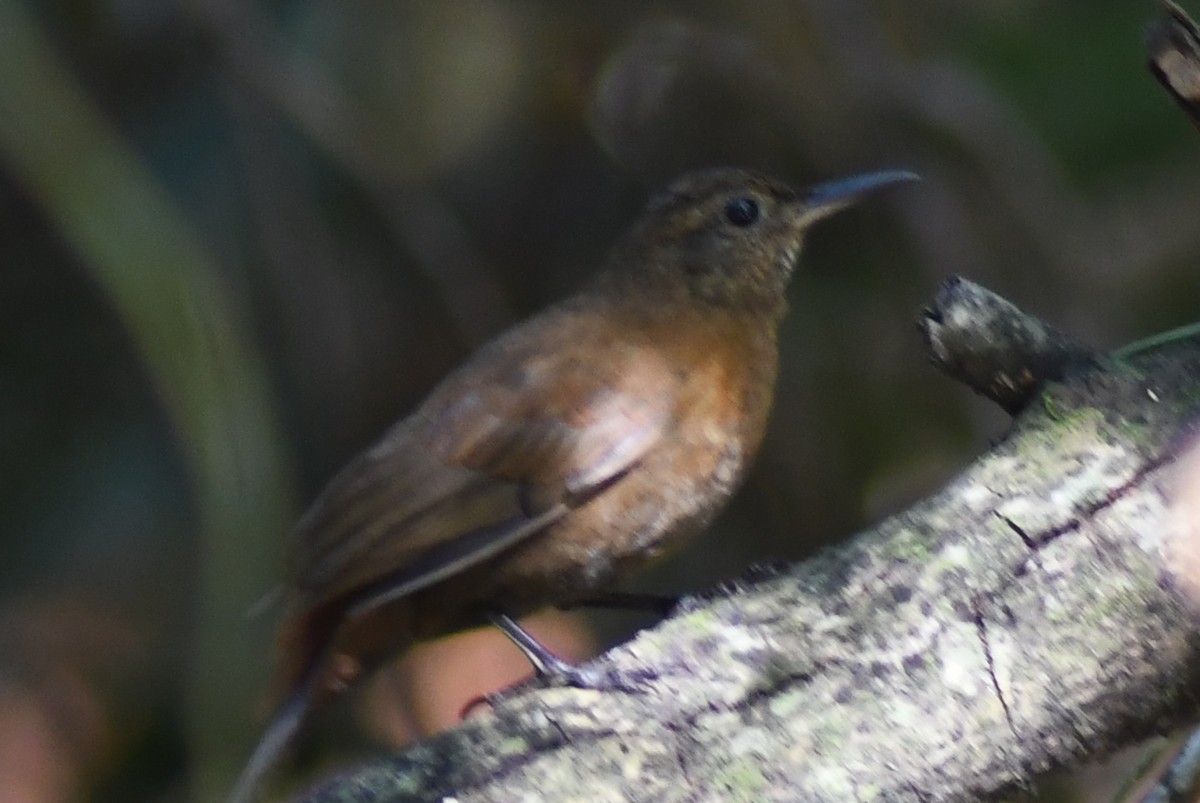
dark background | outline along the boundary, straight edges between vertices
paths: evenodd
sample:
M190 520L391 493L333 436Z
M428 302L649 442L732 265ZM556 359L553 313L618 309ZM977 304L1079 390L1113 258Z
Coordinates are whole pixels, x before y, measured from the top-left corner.
M1003 432L1005 418L927 366L912 319L943 277L962 273L1103 349L1192 319L1200 286L1200 139L1145 70L1141 28L1157 11L1151 2L884 0L665 2L238 0L0 1L0 790L22 801L218 799L250 747L270 656L271 613L248 619L244 612L279 578L289 525L339 466L412 406L476 345L579 285L654 188L688 167L738 163L803 183L879 168L911 168L926 178L831 220L810 238L782 334L782 374L768 440L743 492L693 550L637 586L667 591L704 588L755 560L802 557L932 490ZM354 735L363 729L337 722L322 731ZM330 752L316 736L308 759ZM599 639L621 636L608 622Z

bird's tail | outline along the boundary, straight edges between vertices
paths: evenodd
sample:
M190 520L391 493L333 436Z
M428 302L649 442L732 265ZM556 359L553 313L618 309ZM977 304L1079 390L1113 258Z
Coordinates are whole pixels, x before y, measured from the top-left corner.
M313 661L293 690L275 710L263 735L260 739L227 799L227 803L253 803L265 778L295 737L311 708L320 668L320 661Z

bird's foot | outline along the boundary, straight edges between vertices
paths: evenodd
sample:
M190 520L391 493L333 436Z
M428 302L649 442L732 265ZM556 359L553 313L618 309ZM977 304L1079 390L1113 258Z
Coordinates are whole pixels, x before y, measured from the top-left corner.
M655 675L647 670L632 672L620 672L614 669L589 666L577 667L557 659L559 663L547 672L538 672L532 680L548 687L569 688L602 692L616 692L626 694L643 694L646 690L646 683L653 680ZM529 685L530 680L515 683L493 692L472 697L459 711L459 720L465 719L478 709L484 707L494 708Z
M654 679L654 674L648 670L639 670L631 672L622 672L610 666L604 667L593 665L575 666L556 658L555 663L544 672L539 672L539 676L547 686L564 687L603 692L618 692L628 694L644 694L646 683Z
M533 666L537 675L546 686L561 686L600 691L614 691L637 692L642 682L651 679L640 672L638 677L609 668L591 666L576 666L558 657L516 621L505 614L497 613L489 616L490 621L517 646Z
M653 673L646 670L631 672L621 672L611 667L600 667L592 665L576 666L557 656L512 618L504 614L491 614L488 619L517 646L534 667L537 681L542 685L550 687L567 687L586 690L632 694L644 693L646 682L653 680ZM460 719L465 718L477 708L486 705L493 707L527 684L520 682L491 693L472 698L460 710Z

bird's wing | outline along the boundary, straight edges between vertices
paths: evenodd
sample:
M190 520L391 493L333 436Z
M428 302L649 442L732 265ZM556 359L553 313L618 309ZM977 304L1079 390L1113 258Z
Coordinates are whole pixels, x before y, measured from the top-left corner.
M416 414L400 423L336 477L300 523L291 575L304 608L311 609L348 594L351 616L413 592L497 554L551 524L575 506L623 475L657 444L671 426L677 374L656 355L634 347L606 349L606 368L586 359L578 343L561 343L548 355L518 342L503 341L483 352L440 386Z

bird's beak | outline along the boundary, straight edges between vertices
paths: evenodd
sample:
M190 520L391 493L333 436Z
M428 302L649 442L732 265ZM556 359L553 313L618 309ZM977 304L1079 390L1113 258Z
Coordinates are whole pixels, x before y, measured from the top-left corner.
M865 174L832 181L811 187L802 194L801 201L805 209L802 215L802 223L806 225L830 215L856 203L871 193L895 184L921 180L918 175L909 171L893 170Z

